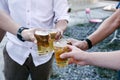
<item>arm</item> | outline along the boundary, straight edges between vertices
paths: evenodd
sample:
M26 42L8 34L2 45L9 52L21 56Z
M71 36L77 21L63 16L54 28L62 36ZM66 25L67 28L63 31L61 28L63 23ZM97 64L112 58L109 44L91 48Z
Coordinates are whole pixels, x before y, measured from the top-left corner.
M117 11L107 19L105 20L95 32L89 36L87 37L91 40L92 44L93 45L94 45L98 43L107 37L115 31L120 25L120 15L119 17L120 13L120 9L117 9Z
M63 34L63 33L67 27L68 22L66 21L68 20L60 20L56 23L55 28L59 30L60 30L62 34Z
M90 35L89 34L88 39L90 39L90 41L91 41L93 46L97 44L98 43L103 40L115 31L120 25L120 15L119 17L120 13L120 9L117 9L115 13L114 13L100 25L98 29ZM73 44L72 45L76 46L81 49L83 50L87 50L88 49L88 45L86 41L71 40L69 41Z
M61 32L56 36L60 36L60 33L61 33L62 35L65 30L67 26L69 17L68 10L68 4L67 0L54 0L54 5L55 19L55 28L59 30L57 31L59 31Z
M1 11L0 12L0 28L11 33L15 35L17 34L17 30L19 29L19 25L14 22L5 12Z
M109 68L113 69L120 70L120 59L119 61L120 57L120 51L114 51L112 52L92 52L86 55L86 56L85 60L88 65L92 65L102 67Z
M11 16L8 16L5 12L1 11L0 12L0 28L11 33L15 35L17 35L17 32L20 27L21 26L17 24L9 17ZM34 29L23 30L21 34L24 39L28 41L31 41L36 43L36 38L35 40L34 33L35 29L33 28Z
M109 68L119 70L120 68L120 59L119 61L120 57L120 51L106 52L89 52L83 51L79 49L74 46L67 46L72 50L70 52L62 54L62 55L59 56L62 58L70 58L70 63L73 63L84 66L85 65L99 66L100 67Z
M55 27L58 31L58 33L56 35L56 40L60 39L63 34L63 33L67 27L67 23L68 24L66 20L60 20L56 23Z

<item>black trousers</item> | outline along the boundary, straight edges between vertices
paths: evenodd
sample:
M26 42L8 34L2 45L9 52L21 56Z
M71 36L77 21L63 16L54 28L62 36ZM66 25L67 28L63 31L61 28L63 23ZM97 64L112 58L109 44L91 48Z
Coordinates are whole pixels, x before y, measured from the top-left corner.
M46 63L36 67L35 66L33 62L32 56L30 54L29 56L23 65L21 65L17 63L13 60L11 59L6 50L6 49L5 47L3 51L4 61L4 72L5 80L28 80L28 76L30 75L32 79L33 80L49 80L50 75L52 70L52 67L53 57Z

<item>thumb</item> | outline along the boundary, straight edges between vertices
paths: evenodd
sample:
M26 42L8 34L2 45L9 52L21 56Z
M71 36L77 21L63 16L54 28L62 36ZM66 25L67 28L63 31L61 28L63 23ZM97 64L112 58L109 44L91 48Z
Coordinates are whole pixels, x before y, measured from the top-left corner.
M72 58L73 57L72 48L75 46L68 45L67 46L70 50L72 52L66 52L60 55L60 58L64 58L62 59L67 58Z
M72 58L73 56L74 55L70 52L66 53L64 53L60 55L60 58L64 59L65 58Z
M37 41L34 35L32 33L29 38L29 41L36 43L37 43Z
M37 43L37 42L36 38L32 38L31 41L35 43L36 45Z

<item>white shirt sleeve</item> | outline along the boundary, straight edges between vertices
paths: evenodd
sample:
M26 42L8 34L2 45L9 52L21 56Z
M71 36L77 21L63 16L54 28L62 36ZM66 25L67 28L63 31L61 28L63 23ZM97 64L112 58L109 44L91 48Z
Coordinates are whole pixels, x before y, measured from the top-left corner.
M0 10L2 10L9 14L9 10L7 2L7 0L0 0Z
M54 8L55 18L55 22L60 21L58 20L67 19L65 20L69 21L69 17L68 10L69 9L68 2L67 0L54 0Z

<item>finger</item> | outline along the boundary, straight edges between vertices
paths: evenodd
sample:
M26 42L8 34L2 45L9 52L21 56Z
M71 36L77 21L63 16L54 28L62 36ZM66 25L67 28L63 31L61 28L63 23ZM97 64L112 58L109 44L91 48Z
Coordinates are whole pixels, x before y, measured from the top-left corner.
M37 41L34 35L32 33L30 36L30 41L36 43L37 43Z
M62 36L61 32L57 32L56 36L56 40L58 40L62 38Z
M37 43L37 42L36 38L32 38L31 41L35 43L36 45Z
M60 58L64 59L67 58L72 58L73 56L74 55L70 52L66 53L64 53L60 55Z
M68 64L77 64L83 66L86 64L82 61L79 61L72 58L70 58L68 62Z
M77 41L78 40L76 40L72 38L66 40L72 45Z
M73 58L69 58L68 64L77 64L81 66L87 65L84 61L76 60Z
M68 63L69 64L73 64L74 63L74 59L73 58L69 58Z

